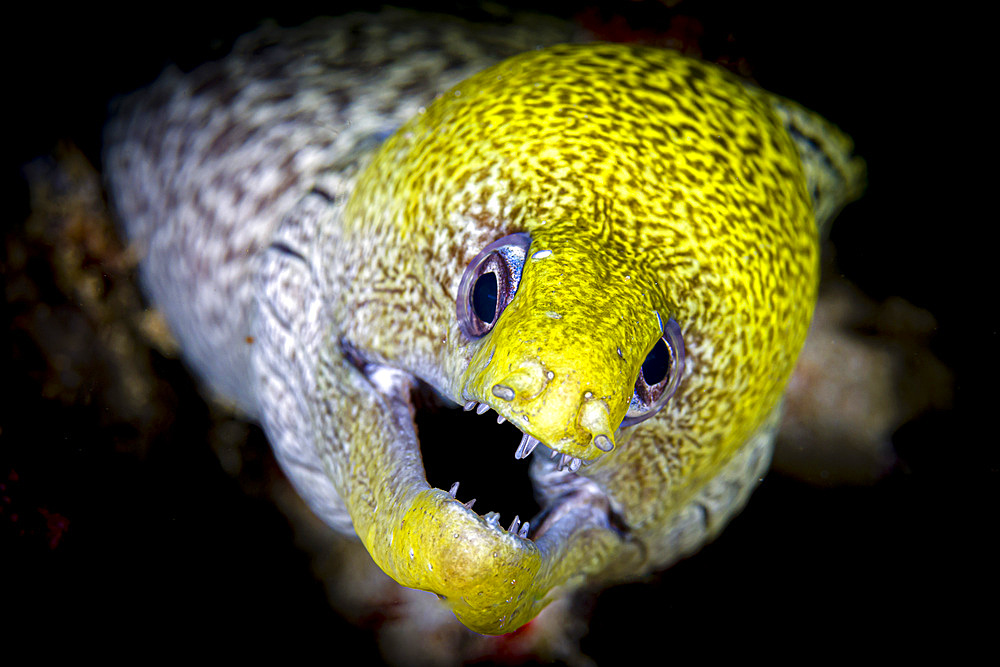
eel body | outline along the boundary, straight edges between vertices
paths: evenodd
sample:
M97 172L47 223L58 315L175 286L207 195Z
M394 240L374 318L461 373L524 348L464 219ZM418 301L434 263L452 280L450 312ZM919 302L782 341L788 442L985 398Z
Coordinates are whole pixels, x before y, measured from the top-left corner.
M279 461L301 495L327 524L361 539L378 566L403 585L435 592L463 623L481 633L514 631L567 589L632 579L695 551L741 508L769 463L783 391L807 332L816 296L820 229L863 186L863 165L839 130L793 103L770 95L718 68L663 49L583 42L572 25L536 20L481 27L454 19L387 12L319 20L293 30L265 27L238 42L231 56L187 74L168 70L156 84L124 101L107 129L105 162L110 198L142 260L141 275L150 298L165 314L191 365L211 389L263 424ZM461 502L456 491L427 484L416 430L410 393L422 382L465 409L491 410L524 433L512 456L532 457L531 476L542 514L503 528L496 513Z

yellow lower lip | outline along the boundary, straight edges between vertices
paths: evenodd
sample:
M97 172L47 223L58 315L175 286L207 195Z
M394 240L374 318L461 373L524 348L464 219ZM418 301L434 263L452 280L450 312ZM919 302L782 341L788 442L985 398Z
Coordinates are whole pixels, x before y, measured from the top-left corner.
M375 517L368 532L361 537L376 563L402 585L437 593L462 622L474 630L486 634L497 634L512 631L532 618L541 610L547 588L541 578L543 555L534 543L494 527L442 490L424 487L402 502L395 502Z
M589 574L604 568L620 549L623 542L598 511L594 512L585 502L557 513L532 540L515 535L484 519L443 490L430 487L426 482L415 437L393 443L394 451L364 452L362 465L355 466L344 491L356 530L377 565L402 585L438 594L460 621L474 631L485 634L501 634L513 631L533 618L555 595L554 589L563 585L577 586Z

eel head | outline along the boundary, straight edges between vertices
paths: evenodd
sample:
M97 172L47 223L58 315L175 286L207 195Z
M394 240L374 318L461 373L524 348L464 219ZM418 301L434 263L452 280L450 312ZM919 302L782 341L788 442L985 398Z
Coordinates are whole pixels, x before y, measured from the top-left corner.
M420 462L435 443L416 439L406 387L412 382L409 374L378 364L359 364L397 418L392 440L379 449L376 437L365 441L363 473L348 476L343 487L356 529L378 565L403 585L435 592L466 626L483 633L508 633L530 620L554 597L627 562L640 567L643 548L619 513L618 502L590 473L616 467L613 459L629 446L630 434L666 405L684 373L684 347L679 324L651 306L652 287L641 274L604 269L609 257L575 237L563 242L555 227L534 234L513 233L487 245L467 266L456 294L451 352L459 372L433 388L468 409L484 413L490 408L523 433L513 458L530 458L532 483L543 512L522 524L518 518L505 530L496 511L480 515L456 498L457 484L448 491L430 487ZM374 487L382 498L366 504L358 490ZM476 447L475 434L455 433L453 437ZM429 374L412 374L426 382Z
M331 266L340 301L319 389L326 465L362 541L380 567L404 586L435 592L472 630L494 634L512 631L534 617L555 596L586 583L634 577L670 560L672 520L775 411L806 332L816 294L816 227L795 148L764 100L729 74L668 51L611 45L553 47L524 54L480 73L442 96L389 138L362 173L345 207ZM422 460L435 443L417 437L410 394L418 382L468 410L493 410L523 433L515 457L533 455L531 474L542 515L504 530L493 511L480 516L451 491L429 485ZM475 434L451 433L467 449L478 445Z

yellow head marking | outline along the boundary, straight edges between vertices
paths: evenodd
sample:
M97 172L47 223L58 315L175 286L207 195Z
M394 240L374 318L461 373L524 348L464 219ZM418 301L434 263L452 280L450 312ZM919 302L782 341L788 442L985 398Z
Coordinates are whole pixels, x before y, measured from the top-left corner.
M763 96L722 70L658 49L600 44L559 46L520 55L465 81L395 135L361 181L346 218L390 227L417 251L431 255L451 238L466 239L465 259L505 232L528 231L533 241L530 253L550 249L551 256L527 261L518 295L480 347L464 379L454 378L453 391L471 390L474 397L506 409L491 391L496 384L519 388L510 415L521 428L569 453L586 456L595 417L580 417L586 391L605 403L611 425L621 420L640 364L656 339L654 311L678 321L691 347L692 378L672 402L683 403L696 438L712 460L743 441L780 397L807 328L818 278L815 224L796 150ZM436 276L443 303L453 299L462 265Z
M598 44L559 46L523 54L472 77L442 97L389 140L360 179L344 214L346 232L380 240L379 267L358 269L359 294L369 282L386 281L384 266L393 266L392 284L380 285L379 299L364 301L377 326L355 329L355 337L369 336L368 348L425 377L431 373L453 400L487 402L525 432L571 456L602 461L586 469L615 499L634 536L643 541L706 479L762 424L779 400L806 334L816 294L818 236L798 152L765 96L724 71L669 51L631 46ZM489 333L470 341L455 323L455 299L465 266L486 244L518 231L532 237L518 291ZM637 426L620 429L640 367L669 317L679 324L687 351L687 369L677 393L659 414ZM579 573L579 562L547 564L554 581ZM419 295L406 302L391 299L394 294ZM406 327L386 328L404 317Z

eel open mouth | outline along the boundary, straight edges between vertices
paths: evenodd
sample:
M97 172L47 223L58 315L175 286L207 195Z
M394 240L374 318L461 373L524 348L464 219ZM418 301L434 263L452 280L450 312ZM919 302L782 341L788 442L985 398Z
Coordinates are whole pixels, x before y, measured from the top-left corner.
M606 494L597 484L577 472L589 463L551 449L536 439L524 433L485 403L469 402L460 410L445 402L425 383L419 382L412 395L415 409L415 422L428 483L435 488L447 489L469 509L476 508L487 523L503 528L510 521L507 532L532 540L541 537L563 511L574 503L587 503L594 509L607 513L607 524L624 533L623 524L612 510Z
M550 601L559 595L553 589L579 586L588 575L604 569L620 550L626 538L623 522L611 510L611 502L600 486L579 472L583 464L528 437L518 438L518 431L483 404L466 404L466 410L445 407L430 387L399 371L368 366L364 373L381 389L403 437L395 438L390 451L369 452L364 457L371 461L362 484L380 489L347 489L349 497L367 493L377 498L372 515L362 518L353 510L356 528L377 565L403 585L436 593L466 626L485 634L509 633L533 618ZM395 390L388 391L387 375L391 375Z

